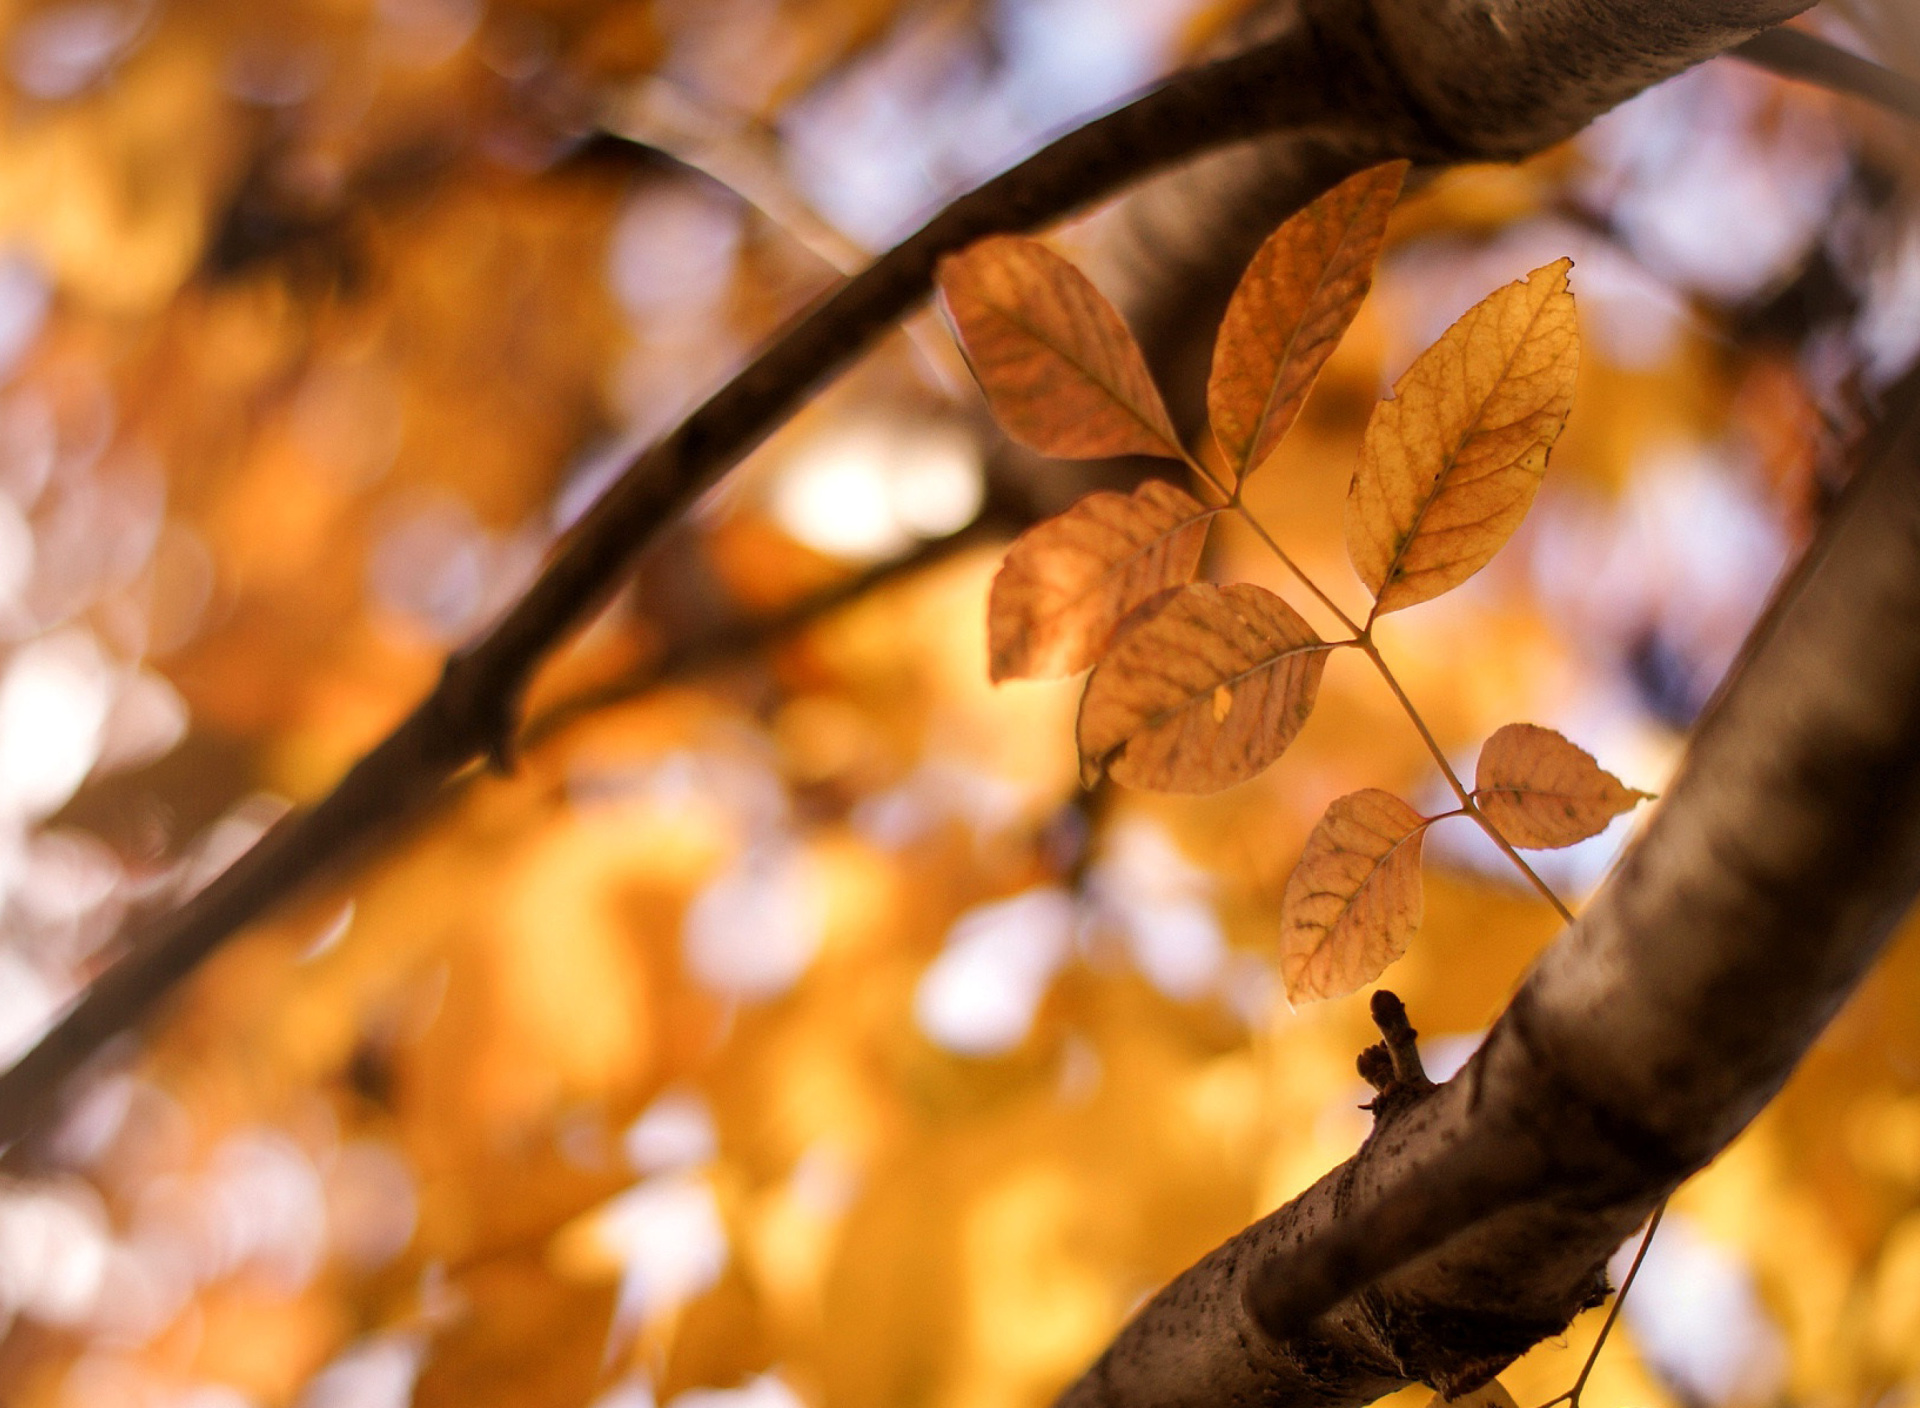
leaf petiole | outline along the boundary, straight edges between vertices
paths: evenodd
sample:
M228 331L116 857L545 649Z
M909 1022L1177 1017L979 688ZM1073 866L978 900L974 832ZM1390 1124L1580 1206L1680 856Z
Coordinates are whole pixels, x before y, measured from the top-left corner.
M1417 708L1381 654L1371 635L1372 620L1363 628L1338 606L1303 570L1246 507L1237 493L1228 496L1227 507L1232 508L1296 579L1354 635L1349 644L1363 650L1415 728L1448 785L1461 804L1457 813L1473 820L1566 924L1575 922L1571 910L1479 808ZM1218 490L1219 484L1189 455L1188 464Z
M1446 781L1461 803L1461 811L1472 819L1522 874L1531 885L1568 925L1575 921L1571 910L1545 882L1499 829L1481 811L1417 709L1368 634L1362 637L1362 647L1418 732Z
M1352 632L1358 644L1365 638L1362 628L1332 600L1278 543L1246 506L1242 499L1240 486L1229 492L1195 455L1188 453L1185 457L1188 467L1201 479L1224 498L1223 508L1236 513L1306 590L1346 629Z

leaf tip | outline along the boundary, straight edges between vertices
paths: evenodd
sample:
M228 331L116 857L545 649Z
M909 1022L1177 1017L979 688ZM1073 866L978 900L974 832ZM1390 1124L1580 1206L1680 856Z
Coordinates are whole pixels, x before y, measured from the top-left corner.
M1576 297L1571 286L1571 276L1576 266L1572 256L1562 257L1529 273L1523 283L1532 288L1536 279L1544 279L1546 294L1545 306L1550 308L1557 304L1567 311L1556 316L1570 320Z

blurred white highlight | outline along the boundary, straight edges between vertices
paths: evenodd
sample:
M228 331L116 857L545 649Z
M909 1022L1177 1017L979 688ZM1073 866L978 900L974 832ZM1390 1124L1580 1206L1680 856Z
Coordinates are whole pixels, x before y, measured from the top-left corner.
M114 3L110 0L82 0L45 9L20 26L14 35L11 70L21 89L39 99L59 99L73 96L100 78L139 33L148 7L143 3Z
M711 881L690 904L684 923L684 947L689 968L700 981L716 992L746 998L769 998L786 991L803 973L819 947L825 922L825 898L804 849L784 839L749 847L736 862Z
M0 1193L0 1315L22 1315L48 1325L78 1326L92 1315L105 1275L110 1244L106 1213L96 1193L77 1182Z
M758 1375L735 1389L702 1388L686 1390L669 1401L668 1408L804 1408L804 1404L789 1386L774 1373Z
M418 1208L412 1173L404 1160L386 1144L371 1140L351 1140L340 1147L325 1170L324 1189L327 1222L333 1251L342 1261L362 1272L383 1267L403 1250L414 1235Z
M643 1377L636 1375L623 1379L593 1401L589 1408L655 1408L656 1400L650 1383Z
M1655 1371L1693 1401L1707 1404L1772 1402L1785 1386L1787 1360L1784 1339L1760 1300L1750 1270L1729 1251L1708 1240L1685 1215L1670 1209L1664 1217L1622 1312L1640 1353ZM1616 1285L1623 1278L1638 1244L1637 1238L1621 1248L1609 1267Z
M608 279L619 299L634 315L649 318L702 312L724 296L729 289L742 232L740 203L702 179L650 182L631 197L615 225L608 256Z
M96 761L114 690L114 672L90 636L78 631L63 631L28 643L16 653L0 683L0 816L40 817L58 809L79 786Z
M864 422L823 431L783 465L771 491L771 511L783 529L798 541L827 555L868 563L899 554L916 540L948 536L968 524L978 512L985 493L980 453L970 436L958 426Z
M597 1219L598 1238L626 1265L609 1339L614 1344L651 1317L684 1303L716 1283L728 1260L728 1242L718 1205L705 1179L687 1174L667 1174L646 1180L610 1202Z
M308 1383L296 1401L296 1408L406 1408L412 1401L414 1386L425 1358L425 1345L419 1336L404 1333L371 1337L360 1341L328 1365Z
M37 337L51 300L51 291L45 279L34 266L18 256L0 258L0 376L5 376Z
M67 990L11 949L0 949L0 1066L10 1066L28 1051L49 1028L66 999Z
M319 1173L301 1148L283 1136L262 1131L243 1131L226 1139L215 1151L198 1199L197 1256L200 1280L210 1281L244 1272L261 1279L277 1292L291 1296L311 1281L326 1247L326 1195Z
M1164 993L1176 999L1194 999L1209 990L1219 978L1226 958L1226 945L1211 903L1212 880L1208 873L1185 857L1157 823L1132 817L1113 828L1089 877L1089 888L1099 915L1118 928L1138 969Z
M1588 201L1608 212L1637 255L1670 279L1717 297L1734 300L1752 295L1789 272L1821 234L1849 172L1846 144L1835 122L1812 104L1781 100L1773 79L1736 67L1708 65L1660 85L1594 123L1579 139L1580 152L1594 164L1585 184Z
M976 906L960 916L949 932L945 949L923 975L916 992L914 1009L917 1023L934 1042L959 1054L982 1057L1002 1054L1020 1045L1054 976L1070 951L1080 923L1074 899L1064 888L1048 887L1030 890L1006 900Z
M168 754L184 738L189 721L187 705L168 680L147 670L139 670L124 681L106 719L96 766L103 772L139 768Z
M717 1137L712 1116L705 1101L689 1090L671 1090L660 1095L625 1132L622 1143L628 1162L637 1172L648 1174L689 1168L710 1161L717 1152Z

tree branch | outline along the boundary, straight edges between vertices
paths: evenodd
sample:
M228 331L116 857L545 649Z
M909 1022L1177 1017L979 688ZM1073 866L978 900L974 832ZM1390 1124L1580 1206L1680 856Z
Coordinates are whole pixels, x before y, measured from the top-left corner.
M0 1144L19 1140L45 1112L56 1089L108 1039L133 1024L230 934L428 804L446 779L482 755L505 763L520 698L537 664L602 605L654 533L760 442L801 401L927 294L937 260L989 233L1035 228L1181 158L1281 130L1324 157L1305 165L1318 183L1390 156L1430 163L1520 157L1559 140L1624 98L1800 11L1807 0L1563 0L1516 6L1505 0L1298 0L1276 21L1274 38L1246 52L1188 72L1061 139L956 202L793 325L677 429L642 455L567 534L528 593L482 638L450 659L437 689L314 808L290 815L196 896L131 939L126 957L100 977L32 1051L0 1078Z
M1800 29L1780 28L1755 36L1731 51L1734 56L1777 75L1869 101L1905 118L1920 121L1920 82Z
M1605 1259L1677 1183L1715 1157L1770 1099L1864 973L1920 889L1920 414L1920 376L1897 395L1904 411L1759 626L1646 831L1576 924L1545 953L1465 1070L1444 1085L1377 1104L1375 1130L1352 1160L1185 1272L1142 1311L1062 1402L1072 1408L1146 1408L1243 1402L1328 1408L1362 1403L1416 1379L1455 1395L1477 1386L1534 1343L1559 1331L1602 1290ZM1376 1006L1388 1052L1406 1037L1392 1005ZM1391 1079L1393 1061L1368 1052L1362 1073Z

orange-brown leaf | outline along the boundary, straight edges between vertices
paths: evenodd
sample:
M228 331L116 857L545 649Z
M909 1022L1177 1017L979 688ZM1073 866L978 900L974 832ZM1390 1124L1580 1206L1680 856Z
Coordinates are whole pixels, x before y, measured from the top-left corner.
M1427 821L1403 801L1386 791L1367 789L1335 800L1311 834L1283 896L1280 947L1281 972L1291 1002L1345 996L1379 977L1406 949L1421 920L1423 900L1419 861Z
M1254 777L1281 755L1312 711L1329 648L1283 600L1260 586L1194 584L1169 594L1164 605L1118 636L1090 678L1080 709L1078 731L1083 773L1090 784L1105 766L1115 780L1129 786L1172 792L1212 792Z
M1140 351L1120 315L1079 270L1041 243L1020 237L1000 236L984 240L941 262L938 282L958 335L997 420L1012 438L1043 454L1063 458L1093 458L1132 453L1182 459L1178 439Z
M1477 764L1474 798L1480 809L1513 846L1524 848L1556 848L1571 845L1601 832L1614 817L1635 807L1647 794L1628 788L1598 765L1593 757L1553 730L1525 723L1503 726L1484 745Z
M1570 261L1562 260L1494 293L1458 320L1396 383L1394 397L1376 406L1347 502L1346 535L1352 562L1376 598L1375 616L1439 596L1485 566L1523 520L1543 476L1548 454L1570 411L1580 354L1573 299L1566 287Z
M1398 160L1354 175L1284 223L1261 247L1249 265L1230 302L1217 339L1208 391L1208 408L1214 434L1237 478L1243 480L1268 460L1296 418L1315 379L1356 314L1368 290L1390 214L1399 195L1408 164Z
M1012 678L1050 678L1072 674L1095 663L1122 618L1159 592L1192 581L1214 512L1166 481L1147 480L1131 495L1103 491L1082 499L1065 512L1028 530L1012 544L991 588L988 613L991 678L996 682Z

